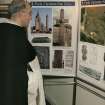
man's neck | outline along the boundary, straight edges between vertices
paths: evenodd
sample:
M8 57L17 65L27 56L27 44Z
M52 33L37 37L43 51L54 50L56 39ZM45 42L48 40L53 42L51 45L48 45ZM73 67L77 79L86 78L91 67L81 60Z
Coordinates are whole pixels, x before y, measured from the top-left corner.
M22 26L21 22L19 18L11 17L10 22L11 23L16 25L22 27Z

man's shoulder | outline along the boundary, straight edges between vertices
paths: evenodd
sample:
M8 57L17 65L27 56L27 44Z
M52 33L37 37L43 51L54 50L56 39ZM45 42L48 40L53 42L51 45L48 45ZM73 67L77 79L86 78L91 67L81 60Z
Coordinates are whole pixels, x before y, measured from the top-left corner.
M12 25L8 23L4 22L2 22L1 24L0 22L0 27L2 30L7 29L11 27L12 27Z

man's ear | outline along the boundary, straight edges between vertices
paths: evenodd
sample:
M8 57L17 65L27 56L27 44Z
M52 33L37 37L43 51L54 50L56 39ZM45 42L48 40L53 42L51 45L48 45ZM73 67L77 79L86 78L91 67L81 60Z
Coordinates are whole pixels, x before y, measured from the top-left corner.
M18 16L22 16L23 12L21 11L19 11L18 14Z
M17 16L20 20L23 16L24 18L23 14L22 10L21 12L20 10L17 14Z

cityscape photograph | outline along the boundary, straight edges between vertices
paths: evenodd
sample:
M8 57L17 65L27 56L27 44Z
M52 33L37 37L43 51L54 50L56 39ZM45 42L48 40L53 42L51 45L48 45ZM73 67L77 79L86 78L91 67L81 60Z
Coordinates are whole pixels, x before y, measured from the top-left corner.
M31 33L48 33L48 34L52 33L52 9L50 8L32 8L32 16L31 29Z
M66 10L62 8L61 9L57 9L55 8L53 12L53 16L54 14L53 19L53 46L65 46L66 47L71 46L72 32L72 27L70 23L69 22L69 17L70 16L66 17Z

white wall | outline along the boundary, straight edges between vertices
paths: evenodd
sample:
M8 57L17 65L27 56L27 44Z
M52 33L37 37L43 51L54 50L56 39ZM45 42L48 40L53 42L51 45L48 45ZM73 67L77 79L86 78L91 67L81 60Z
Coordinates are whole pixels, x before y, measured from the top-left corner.
M95 88L89 86L83 83L80 83L80 86L78 85L77 84L76 98L76 105L105 105L105 92L103 92L99 90L98 90ZM84 86L82 87L81 87L82 84Z
M69 80L65 79L67 80L63 79L58 80L60 79L54 79L52 80L46 80L44 81L45 93L49 100L52 101L53 105L72 105L73 95L73 84L70 83L73 83L73 79L67 79Z

